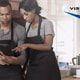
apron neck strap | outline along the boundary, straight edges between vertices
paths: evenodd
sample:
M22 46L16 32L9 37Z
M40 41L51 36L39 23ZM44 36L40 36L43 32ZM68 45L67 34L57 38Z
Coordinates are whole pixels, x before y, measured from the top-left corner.
M43 17L39 16L39 20L38 31L38 36L40 36L40 30L41 26L42 18ZM27 30L26 34L27 36L30 29L32 22L31 22Z
M30 23L27 30L26 35L27 36L32 23Z
M14 37L13 33L14 35L13 28L13 22L11 22L11 41L13 41L13 35Z
M38 32L38 36L40 36L40 32L42 20L42 18L43 17L39 16L39 21Z

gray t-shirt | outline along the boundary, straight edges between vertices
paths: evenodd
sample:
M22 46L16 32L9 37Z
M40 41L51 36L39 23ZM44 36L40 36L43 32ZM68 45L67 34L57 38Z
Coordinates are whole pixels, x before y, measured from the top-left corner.
M54 38L55 33L54 35L54 31L53 27L54 29L52 22L46 19L42 19L41 27L40 32L41 38L42 36L43 40L46 35L51 34ZM27 35L27 37L32 37L38 35L38 27L35 27L34 30L31 26L30 29ZM26 32L28 28L30 23L27 22L25 28L26 28Z
M23 44L24 42L25 37L26 35L26 31L24 27L14 22L13 25L14 33L14 37L13 35L14 42L15 42L19 45ZM0 27L0 40L11 40L11 31L5 33ZM26 58L25 51L24 51L20 53L22 54L17 58L21 59L21 63L24 64L26 60Z

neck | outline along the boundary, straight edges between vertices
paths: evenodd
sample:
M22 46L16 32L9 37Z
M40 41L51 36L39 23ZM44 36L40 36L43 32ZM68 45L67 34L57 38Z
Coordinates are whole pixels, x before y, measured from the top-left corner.
M33 20L32 25L39 23L39 16L37 15L35 15L35 18Z
M11 22L9 23L4 23L6 24L2 23L1 24L1 29L3 29L5 31L9 31L11 28Z

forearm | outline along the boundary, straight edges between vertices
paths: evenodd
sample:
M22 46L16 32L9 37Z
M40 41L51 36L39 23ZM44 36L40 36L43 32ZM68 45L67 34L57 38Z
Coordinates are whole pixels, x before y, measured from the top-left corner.
M43 44L28 44L28 47L32 49L41 50L50 50L52 46L53 45Z
M21 64L21 60L19 58L15 58L15 60L14 58L10 64L17 65L17 64Z
M19 58L12 56L5 56L7 55L1 57L4 57L0 60L2 60L2 62L6 63L5 66L6 64L9 65L11 64L16 65L21 63L21 61Z
M24 51L22 51L20 56L18 56L19 61L20 59L20 64L23 65L24 65L24 64L26 60L26 52Z
M45 41L44 39L44 44L37 44L33 43L35 44L29 43L25 43L13 49L13 51L20 52L26 50L27 48L31 48L32 49L45 51L46 50L50 50L52 46L53 42L53 37L49 35L48 37L47 35Z
M21 60L19 58L12 56L5 56L5 59L4 57L3 61L9 64L11 64L16 65L21 63Z
M26 43L26 47L28 45L29 48L39 50L50 50L52 46L53 42L53 36L52 35L49 35L45 36L44 44L27 44Z
M25 51L22 51L20 56L16 57L18 58L14 57L13 56L14 59L12 63L13 64L19 64L23 65L24 64L26 60L26 56Z

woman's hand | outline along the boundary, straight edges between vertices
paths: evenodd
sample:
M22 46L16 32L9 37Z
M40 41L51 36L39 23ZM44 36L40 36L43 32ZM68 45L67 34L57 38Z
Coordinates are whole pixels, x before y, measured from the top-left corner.
M29 47L29 44L22 44L22 45L17 47L13 49L12 50L12 51L19 52L23 51Z

